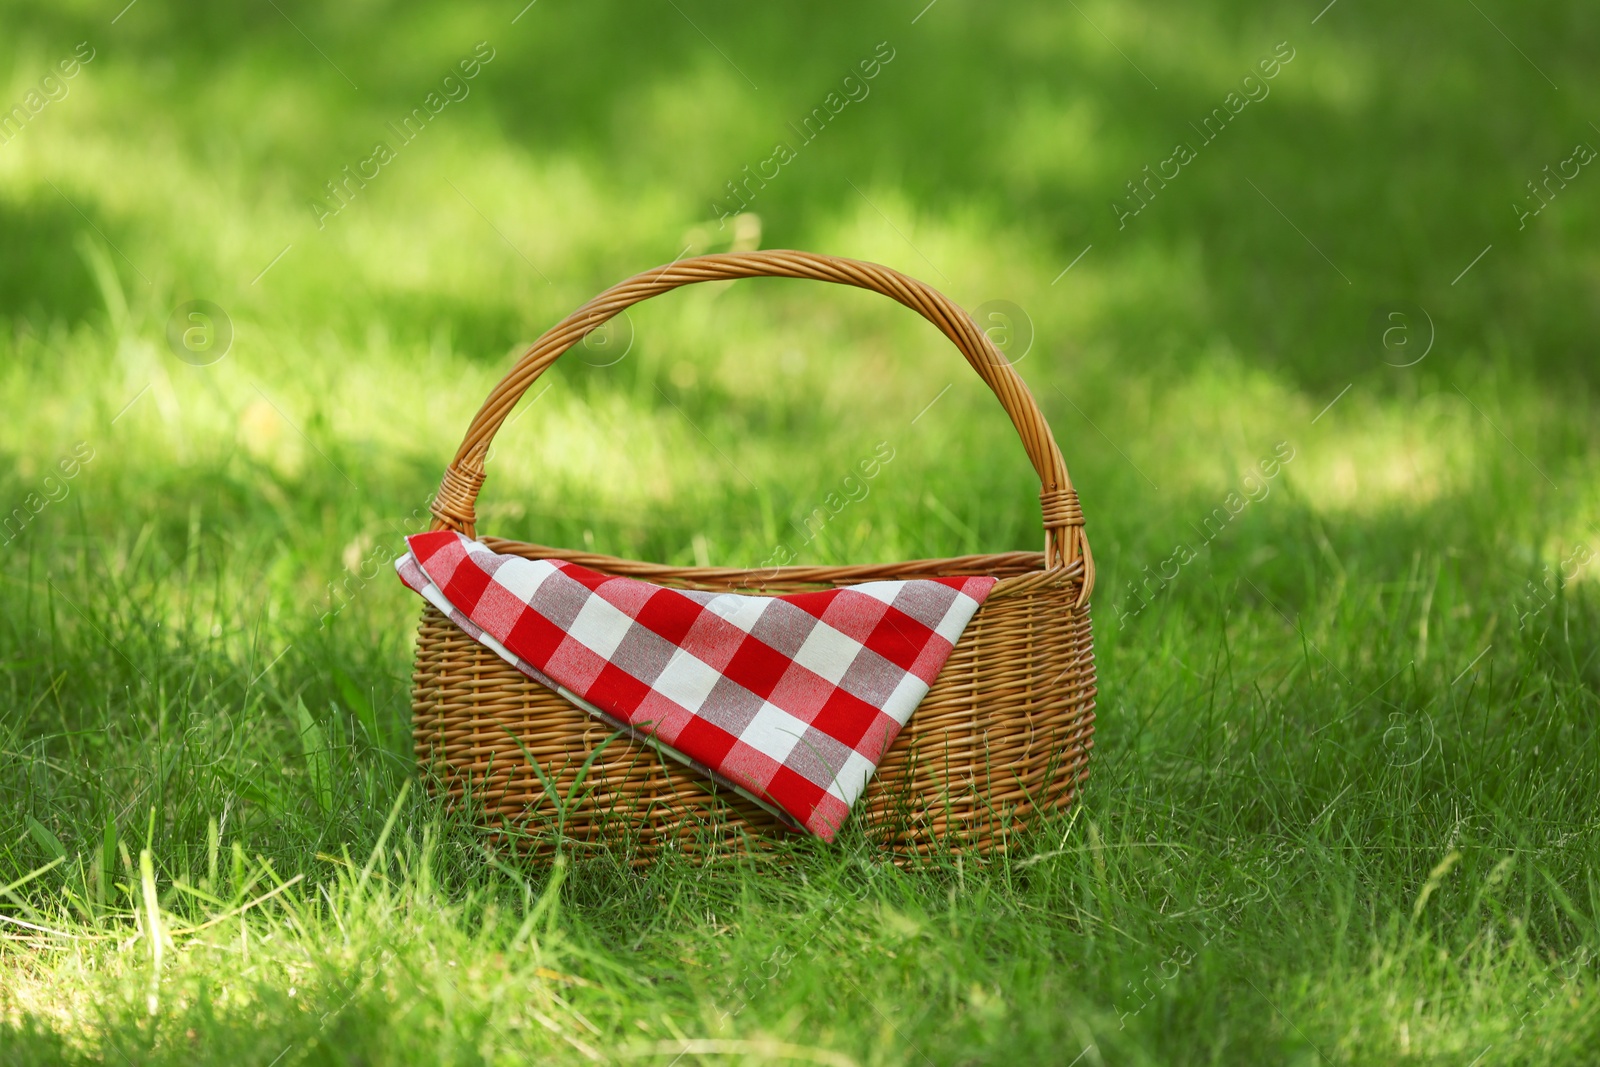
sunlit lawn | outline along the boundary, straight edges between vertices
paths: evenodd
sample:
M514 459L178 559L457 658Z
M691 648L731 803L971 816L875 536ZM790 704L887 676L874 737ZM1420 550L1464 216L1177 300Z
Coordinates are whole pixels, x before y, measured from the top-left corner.
M1063 5L753 8L748 5L265 5L246 13L145 3L0 7L0 108L24 107L0 152L0 923L0 1063L455 1063L555 1061L898 1063L1588 1063L1600 1044L1596 549L1600 543L1597 179L1575 146L1600 144L1595 12L1575 6ZM1101 574L1094 599L1101 694L1093 777L1081 805L998 859L896 867L857 833L771 863L632 867L604 852L554 866L501 857L418 787L408 733L409 653L420 602L373 562L415 528L470 417L522 345L594 293L630 273L737 242L875 259L932 283L971 309L1009 301L1011 353L1051 421L1082 497ZM694 287L644 305L548 374L496 442L480 530L673 563L759 564L786 543L808 561L864 562L1039 546L1037 485L1003 412L935 330L880 297L790 281ZM174 309L197 298L220 306L234 335L221 358L168 343ZM804 517L885 442L894 454L869 491L805 545ZM731 194L780 144L794 156L718 226ZM1147 182L1177 142L1194 147L1175 177ZM411 141L393 130L418 107L429 117ZM1230 119L1208 142L1196 129L1217 107ZM345 180L388 145L371 180Z

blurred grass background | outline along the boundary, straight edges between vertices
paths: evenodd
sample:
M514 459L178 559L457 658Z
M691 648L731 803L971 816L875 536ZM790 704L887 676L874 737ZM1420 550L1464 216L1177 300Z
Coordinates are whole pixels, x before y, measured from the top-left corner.
M1 3L0 128L0 540L0 1047L11 1062L521 1062L527 1058L860 1062L1586 1062L1596 1041L1596 541L1597 185L1575 147L1600 144L1596 11L1573 4L1065 4L756 7L720 3L203 6ZM796 156L749 199L742 241L874 259L931 282L971 309L1007 300L1032 347L1013 349L1078 482L1101 573L1095 601L1101 680L1099 748L1084 806L1005 863L898 872L861 841L805 850L783 871L580 864L563 882L547 869L497 866L408 780L408 651L418 603L378 564L418 519L473 412L523 344L597 291L634 272L735 241L727 191L782 143ZM863 562L1037 546L1037 485L999 407L930 326L868 293L766 281L683 290L633 310L624 357L599 344L565 357L498 439L481 510L485 532L659 560L757 565L786 543L805 560ZM175 308L198 298L222 308L234 339L215 363L167 343ZM870 491L802 547L805 518L880 441L896 450ZM1293 57L1209 144L1195 128L1274 52ZM493 55L409 144L392 130L473 55ZM1280 444L1294 456L1214 539L1205 525ZM795 130L873 56L893 55L813 140ZM1197 154L1131 218L1112 207L1181 143ZM383 141L395 156L334 215L327 188ZM57 88L40 82L73 55L94 57Z

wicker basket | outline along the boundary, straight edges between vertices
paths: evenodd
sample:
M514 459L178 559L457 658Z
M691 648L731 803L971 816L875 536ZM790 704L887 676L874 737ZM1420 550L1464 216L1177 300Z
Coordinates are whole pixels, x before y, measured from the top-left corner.
M595 570L677 587L777 594L876 580L990 574L1000 579L965 631L928 694L883 759L850 819L899 856L933 851L986 852L999 846L1034 813L1068 806L1085 778L1094 722L1095 675L1087 605L1095 573L1076 495L1048 426L1024 383L963 310L935 290L883 266L791 250L694 257L635 276L597 296L542 336L494 389L470 425L432 507L434 526L476 536L474 508L490 443L522 395L559 356L612 316L641 300L691 283L762 276L810 279L856 286L887 295L925 316L957 346L1009 414L1043 486L1044 550L848 567L798 566L757 569L672 567L489 537L481 540L497 552L571 561ZM664 846L714 853L760 846L790 832L766 811L608 727L510 666L428 606L421 621L414 678L415 751L435 789L468 803L485 824L528 843L549 847L552 829L569 843L628 840L645 859Z

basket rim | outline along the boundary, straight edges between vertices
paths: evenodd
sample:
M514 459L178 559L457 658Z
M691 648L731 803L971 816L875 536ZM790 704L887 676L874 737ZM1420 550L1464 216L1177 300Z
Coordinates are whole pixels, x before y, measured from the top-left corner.
M1017 551L867 564L825 565L788 565L772 567L724 567L678 566L491 536L481 536L477 539L495 552L530 559L554 559L615 576L637 579L675 587L711 591L750 590L758 593L766 586L828 588L874 581L926 578L992 576L999 580L989 597L1015 592L1038 585L1082 581L1085 569L1082 558L1065 566L1047 567L1043 551Z

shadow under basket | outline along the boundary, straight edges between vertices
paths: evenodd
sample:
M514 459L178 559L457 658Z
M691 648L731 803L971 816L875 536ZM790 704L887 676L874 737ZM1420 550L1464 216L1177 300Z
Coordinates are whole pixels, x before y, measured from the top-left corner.
M981 575L1000 579L961 636L928 693L893 742L847 822L896 856L992 852L1042 814L1068 807L1088 774L1096 688L1088 602L1094 574L1080 511L1057 446L1025 385L963 310L923 284L877 265L795 252L761 252L698 257L642 274L598 296L537 341L483 404L433 504L434 527L474 535L474 506L490 441L521 395L559 355L625 306L691 282L765 275L840 282L882 292L922 313L952 340L1000 398L1041 478L1046 550L860 566L790 566L758 569L674 567L489 537L480 539L495 552L572 562L596 571L681 588L776 595L873 581ZM640 863L669 848L704 857L756 850L799 835L759 806L595 718L510 665L428 605L418 631L413 698L415 751L427 780L502 838L532 851L587 845L622 846Z

